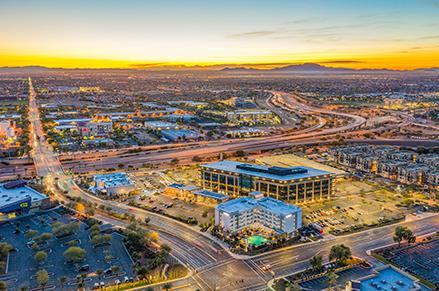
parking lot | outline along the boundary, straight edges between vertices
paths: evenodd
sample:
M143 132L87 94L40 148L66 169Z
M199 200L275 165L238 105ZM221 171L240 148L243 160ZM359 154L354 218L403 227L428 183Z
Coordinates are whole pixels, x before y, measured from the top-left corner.
M405 199L399 194L382 188L376 185L372 185L364 182L347 179L336 183L334 194L330 200L320 201L315 202L302 206L303 212L304 223L309 223L314 222L325 228L325 232L332 230L344 230L356 226L377 224L384 219L394 219L401 218L410 211L396 205Z
M107 286L114 284L116 279L123 281L126 275L128 278L133 277L132 262L123 244L123 237L116 232L112 233L111 244L94 247L90 242L89 233L86 229L87 225L80 221L80 230L76 233L60 238L54 236L45 244L37 250L32 249L29 243L30 239L25 237L25 233L30 229L36 230L40 234L53 232L52 223L57 222L68 223L77 220L62 209L56 209L40 215L27 217L7 223L1 225L0 232L1 240L10 244L17 249L10 254L8 272L0 277L4 281L11 287L28 286L31 290L38 287L35 274L40 269L46 269L49 275L49 283L45 289L59 289L61 285L59 280L63 275L68 278L64 286L65 290L76 290L78 282L77 277L81 272L87 275L84 281L85 286L92 288L94 284L103 282ZM84 261L76 264L66 262L63 253L70 247L66 244L73 240L78 240L78 246L86 250L86 257ZM44 250L48 255L46 260L42 263L37 263L33 256L39 250ZM96 273L97 269L107 270L99 279ZM117 275L109 269L115 265L120 268ZM78 271L83 265L83 272Z
M345 286L346 282L368 276L372 274L372 269L361 265L337 273L338 278L337 279L337 284L340 286ZM322 277L303 282L299 284L299 285L306 290L323 290L329 287L327 278L328 277L324 276Z
M438 254L439 250L439 240L435 240L430 242L418 244L418 245L403 249L395 252L394 256L389 259L406 270L419 276L439 286L439 258Z
M162 211L172 216L178 217L182 217L186 219L190 217L197 219L198 223L208 223L213 218L214 214L214 207L211 207L194 204L171 197L164 194L148 195L147 194L146 198L140 198L136 200L139 203L157 211Z

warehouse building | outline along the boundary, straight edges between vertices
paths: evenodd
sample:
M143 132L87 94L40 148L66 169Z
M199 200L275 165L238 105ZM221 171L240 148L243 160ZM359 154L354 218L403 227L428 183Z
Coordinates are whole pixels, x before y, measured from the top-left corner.
M270 197L292 203L301 203L324 199L329 199L333 190L333 183L334 175L329 172L308 167L271 167L226 160L209 164L205 164L201 166L201 188L226 194L233 197L237 197L246 195L251 192L256 191L261 192Z

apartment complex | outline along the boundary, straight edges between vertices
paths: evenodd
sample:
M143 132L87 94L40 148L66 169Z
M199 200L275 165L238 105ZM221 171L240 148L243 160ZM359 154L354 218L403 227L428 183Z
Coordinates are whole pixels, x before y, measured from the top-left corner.
M255 192L251 196L234 199L218 205L215 209L215 225L219 226L226 231L235 232L248 227L256 227L261 226L273 230L278 233L292 234L298 229L302 227L302 212L301 208L283 202L269 197L264 197L263 193Z
M333 154L336 160L339 164L366 172L368 172L409 185L412 184L423 185L425 184L435 188L439 189L439 154L417 154L416 152L399 150L398 148L386 146L375 147L364 145L356 145L347 147L337 148L333 150Z
M201 188L226 194L233 197L244 196L251 192L256 191L260 192L270 197L290 203L301 203L324 199L329 199L333 190L333 177L332 173L325 171L307 167L271 167L226 160L208 164L201 165Z

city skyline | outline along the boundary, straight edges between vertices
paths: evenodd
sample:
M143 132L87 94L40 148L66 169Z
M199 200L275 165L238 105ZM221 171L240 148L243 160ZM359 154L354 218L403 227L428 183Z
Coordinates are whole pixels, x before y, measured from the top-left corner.
M219 3L207 3L200 1L186 1L182 3L171 1L156 3L145 1L105 1L79 1L71 2L39 1L38 5L32 1L3 1L0 5L0 25L5 28L0 34L3 44L0 50L0 66L21 66L38 65L50 67L81 68L117 68L198 67L219 68L227 66L240 66L266 68L313 62L332 67L410 69L439 66L439 36L435 30L438 25L439 3L431 0L390 2L370 1L361 4L348 1L309 1L305 2L289 1L276 1L272 3L261 1L223 1Z

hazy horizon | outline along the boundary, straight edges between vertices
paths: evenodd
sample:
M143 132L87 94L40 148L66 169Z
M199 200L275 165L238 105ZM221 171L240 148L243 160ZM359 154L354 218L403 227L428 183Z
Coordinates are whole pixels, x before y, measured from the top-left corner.
M439 66L439 36L436 29L439 25L439 2L434 0L405 1L379 1L355 2L343 0L327 1L320 0L308 1L225 1L210 3L195 0L181 2L172 0L156 2L132 0L128 1L53 1L7 0L0 3L0 18L2 46L0 50L0 66L38 66L72 68L144 68L167 67L171 68L188 67L232 67L241 66L265 69L293 64L314 63L332 67L362 68L413 69Z

